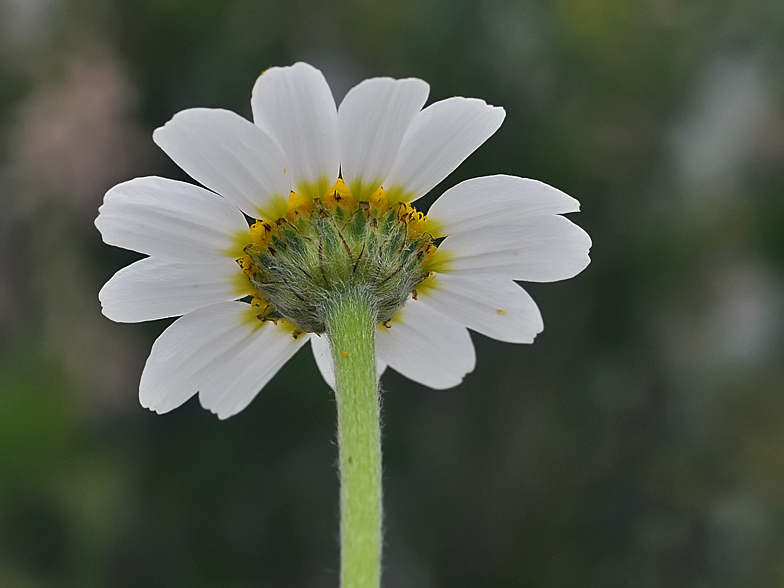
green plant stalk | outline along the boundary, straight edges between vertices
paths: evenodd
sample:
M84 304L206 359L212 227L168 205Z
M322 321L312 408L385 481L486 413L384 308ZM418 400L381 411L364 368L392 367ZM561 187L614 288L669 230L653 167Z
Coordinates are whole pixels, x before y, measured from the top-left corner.
M375 302L369 294L358 289L345 291L335 295L327 305L325 322L331 346L335 369L339 451L341 520L341 588L378 588L380 581L382 499L381 476L380 409L375 358L375 341L376 315Z

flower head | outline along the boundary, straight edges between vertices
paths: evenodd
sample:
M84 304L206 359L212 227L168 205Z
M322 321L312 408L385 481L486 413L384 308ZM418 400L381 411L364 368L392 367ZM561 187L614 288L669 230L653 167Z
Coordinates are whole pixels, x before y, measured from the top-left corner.
M590 239L583 230L561 215L579 210L579 202L554 188L533 180L501 175L466 180L442 194L425 216L411 204L432 189L499 128L505 112L480 100L454 97L424 107L430 88L421 79L367 79L350 90L337 109L322 72L302 62L290 67L268 69L258 79L252 93L253 123L227 110L196 108L180 112L153 134L154 141L201 186L157 177L138 178L115 186L107 194L96 223L106 243L149 255L116 273L99 294L105 316L122 323L180 316L155 342L141 377L140 403L160 413L173 409L198 392L201 404L224 419L242 410L299 348L310 340L320 370L331 386L334 378L323 319L325 301L345 287L363 288L375 299L378 324L376 339L378 374L388 365L408 377L436 389L456 386L475 365L475 353L467 328L499 340L529 344L544 326L534 300L513 280L545 282L571 278L587 266Z

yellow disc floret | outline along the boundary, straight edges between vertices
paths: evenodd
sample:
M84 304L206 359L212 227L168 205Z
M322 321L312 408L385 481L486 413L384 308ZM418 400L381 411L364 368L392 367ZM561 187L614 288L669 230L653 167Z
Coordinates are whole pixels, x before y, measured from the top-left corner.
M288 204L286 217L290 222L294 222L298 218L304 215L309 215L313 209L313 202L311 199L292 191L290 194Z
M376 211L380 214L384 214L389 208L389 203L385 193L384 189L380 187L370 196L368 201L371 209Z
M347 212L353 212L356 208L357 204L343 180L339 178L333 187L325 193L322 203L334 213L339 206Z
M269 223L261 221L257 221L250 226L251 239L254 246L261 247L266 245L273 227Z

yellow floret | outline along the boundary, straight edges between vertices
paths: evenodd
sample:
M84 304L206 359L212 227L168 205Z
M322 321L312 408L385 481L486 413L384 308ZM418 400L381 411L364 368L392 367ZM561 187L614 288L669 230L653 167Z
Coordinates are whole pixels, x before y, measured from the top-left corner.
M356 209L356 202L342 179L338 178L335 184L324 196L323 203L331 209L335 209L339 206L343 207L346 211L352 211Z
M398 218L407 224L409 229L409 233L413 235L421 234L425 224L426 216L407 203L402 202L398 204Z
M292 222L301 216L309 214L313 209L313 202L307 197L292 191L290 194L287 209L287 219Z
M258 221L250 226L251 239L253 244L257 247L264 247L268 241L272 227L269 223L262 221Z
M371 210L377 211L379 215L384 214L388 210L389 206L388 200L386 197L384 189L380 187L372 194L370 196L368 200L370 204Z
M251 257L246 255L236 260L242 271L250 280L253 276L253 261Z

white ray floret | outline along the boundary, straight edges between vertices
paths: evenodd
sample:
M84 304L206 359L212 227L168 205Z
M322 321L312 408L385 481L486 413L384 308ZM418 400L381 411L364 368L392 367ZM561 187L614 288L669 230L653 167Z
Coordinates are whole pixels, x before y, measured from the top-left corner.
M464 326L429 306L425 299L409 301L398 313L389 326L379 324L376 342L378 356L391 367L405 376L435 389L444 389L456 386L462 381L465 375L475 368L475 351L468 332Z
M308 339L307 335L294 340L290 328L277 326L270 322L260 323L248 315L249 305L238 302L224 302L201 308L185 315L167 328L154 344L142 375L140 386L140 400L142 405L159 413L167 412L179 406L198 392L201 404L222 418L226 418L242 410L274 375Z
M473 276L468 272L437 273L432 279L433 281L420 296L429 306L471 329L494 339L512 343L532 343L535 336L543 330L543 324L540 312L534 301L524 289L511 280L489 279L482 276Z
M140 322L178 316L217 302L233 300L244 295L238 287L237 264L231 259L202 263L186 263L149 257L136 262L120 270L104 285L99 294L104 314L109 318L118 322Z
M407 130L392 168L382 184L386 189L400 199L410 202L423 196L444 179L499 128L505 116L503 108L490 106L480 99L454 97L431 104L415 116Z
M229 255L236 257L237 236L247 234L249 240L248 225L241 211L225 199L212 192L191 184L158 177L143 177L124 182L111 189L106 195L96 223L106 243L161 258L179 259L184 262L224 259Z
M469 271L473 274L535 282L548 282L568 279L580 273L589 263L588 252L591 243L587 233L566 218L556 215L523 218L513 225L497 225L489 229L479 229L447 236L439 247L436 257L447 259L450 271Z
M251 103L255 123L274 140L286 156L292 172L292 190L312 198L322 196L334 182L339 173L340 159L337 112L331 91L322 73L314 67L301 62L289 67L274 67L267 70L258 79L253 89Z
M429 93L429 85L420 79L395 80L390 78L374 78L362 82L350 90L342 101L338 110L338 121L340 133L341 163L342 177L356 199L365 200L380 186L394 164L406 131L425 103ZM368 132L369 128L375 129L373 133Z
M292 187L286 159L272 139L252 123L232 112L219 109L194 108L180 112L153 134L154 141L165 151L167 155L194 179L221 195L250 216L263 216L270 218L285 212L285 205Z
M519 221L532 217L557 215L579 211L580 205L578 201L553 187L535 180L505 175L496 175L466 180L447 190L433 203L428 212L428 223L435 224L434 230L441 235L451 235L494 225L516 225Z

